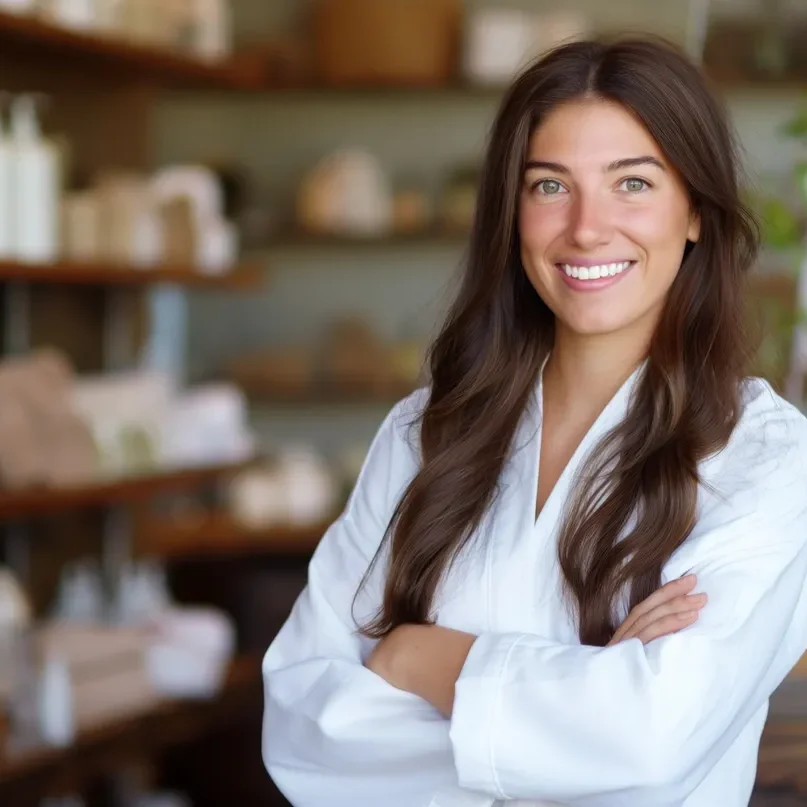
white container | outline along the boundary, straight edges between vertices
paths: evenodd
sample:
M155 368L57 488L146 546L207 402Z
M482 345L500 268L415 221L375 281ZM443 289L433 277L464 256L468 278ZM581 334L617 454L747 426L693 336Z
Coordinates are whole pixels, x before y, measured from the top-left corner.
M464 71L467 78L474 83L495 85L509 83L513 78L539 50L536 34L535 16L525 11L502 8L480 8L470 13L465 34L464 61Z
M466 29L464 55L464 73L470 81L481 84L504 85L513 80L517 74L547 51L559 45L585 36L588 28L585 14L573 11L557 11L536 13L506 8L480 8L471 12Z
M255 453L255 441L249 428L248 407L243 393L235 387L227 384L212 384L193 389L176 400L165 422L162 439L166 462L172 465L186 466L211 464L230 461L236 462L247 458Z
M237 260L239 248L238 230L235 224L223 219L210 219L198 234L195 266L202 274L215 275L220 275L224 274L233 268Z
M147 268L159 262L163 254L163 233L155 202L148 182L137 174L107 173L98 181L97 191L100 209L102 253L104 259L127 266Z
M45 19L53 24L76 31L87 32L94 30L96 23L96 7L95 0L45 0L38 5L39 12Z
M194 0L192 13L194 21L192 50L201 58L212 61L221 61L230 56L232 48L232 18L229 0Z
M213 697L220 691L236 646L235 626L229 616L213 608L196 607L172 608L153 623L155 640L148 652L149 677L154 688L162 697L187 698L204 698Z
M14 223L14 256L22 262L45 263L55 261L59 252L58 246L60 198L60 171L58 151L54 144L42 136L37 113L37 97L27 94L17 96L12 103L11 122L15 209L17 213Z
M62 747L72 744L75 736L75 720L72 683L68 667L63 660L52 657L46 660L41 674L38 701L39 727L42 738L47 744Z
M7 11L14 13L23 14L32 13L36 4L36 0L0 0L0 10Z
M63 257L68 260L89 262L99 260L102 254L103 244L101 229L101 209L97 194L90 190L66 194L62 201L61 225L62 229L61 240Z

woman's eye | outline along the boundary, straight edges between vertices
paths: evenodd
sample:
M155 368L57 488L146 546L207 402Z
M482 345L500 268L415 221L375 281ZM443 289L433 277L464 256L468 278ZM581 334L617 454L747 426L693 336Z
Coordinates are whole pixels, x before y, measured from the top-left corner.
M563 191L563 187L561 183L555 180L545 179L536 183L534 187L541 195L557 195Z
M629 192L639 192L644 190L649 187L649 183L642 179L638 178L629 178L624 180L621 184L622 187Z

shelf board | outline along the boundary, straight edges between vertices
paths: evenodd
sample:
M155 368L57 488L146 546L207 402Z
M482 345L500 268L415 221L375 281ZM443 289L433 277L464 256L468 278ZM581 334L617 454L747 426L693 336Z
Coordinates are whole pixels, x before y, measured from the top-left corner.
M288 395L276 394L246 385L239 385L252 405L260 407L289 408L299 409L333 407L339 408L360 407L376 407L391 408L413 391L414 388L396 395L375 395L371 394L363 395L340 395L336 393L325 393L314 391L308 394Z
M292 99L363 98L377 99L413 97L419 100L442 99L452 96L460 98L475 98L497 102L503 98L508 86L477 84L458 80L452 83L441 85L415 84L363 84L336 86L316 82L281 85L266 85L262 92L278 97ZM807 77L787 76L780 79L746 75L713 69L706 66L704 70L714 86L721 92L760 91L771 92L794 92L807 91ZM253 86L249 89L261 89Z
M264 93L274 96L293 99L366 97L374 100L387 97L392 98L411 97L418 100L433 98L438 100L450 96L486 99L497 101L504 96L508 86L479 84L457 80L446 84L392 83L375 83L344 85L330 85L315 81L293 84L269 84L264 87Z
M79 733L74 743L66 748L42 746L11 751L0 746L0 802L17 803L13 795L45 795L55 779L63 780L67 774L71 782L77 786L120 765L122 760L149 758L167 748L193 740L222 725L241 720L260 700L260 659L243 655L234 660L220 695L208 700L163 700L147 711L107 721Z
M442 246L456 248L465 246L470 236L468 231L435 228L421 231L393 233L379 236L357 236L313 233L300 230L291 230L280 233L265 245L265 250L286 249L318 249L322 248L373 249L383 249L408 246L423 247Z
M0 282L16 281L37 284L53 284L115 286L141 286L163 283L194 287L228 290L251 290L260 286L262 272L260 266L251 264L238 266L223 275L206 275L191 267L175 266L159 266L151 268L140 268L105 262L92 262L82 263L66 261L42 264L31 264L0 260Z
M304 555L312 552L336 516L321 523L305 526L285 525L259 529L252 529L240 525L227 513L217 513L197 521L179 524L151 525L144 533L143 548L148 554L169 559L199 559L263 554L270 555Z
M190 490L214 482L251 464L253 459L245 462L165 470L155 473L101 481L83 486L56 488L42 488L0 492L0 521L16 520L53 514L83 508L128 504L144 500L156 495Z
M164 48L130 42L123 39L76 31L52 24L35 16L2 11L0 15L0 45L4 52L14 51L15 56L31 61L49 61L60 70L92 69L105 72L97 74L106 79L120 77L152 81L159 86L210 89L249 89L255 85L249 78L239 73L232 64L205 61Z

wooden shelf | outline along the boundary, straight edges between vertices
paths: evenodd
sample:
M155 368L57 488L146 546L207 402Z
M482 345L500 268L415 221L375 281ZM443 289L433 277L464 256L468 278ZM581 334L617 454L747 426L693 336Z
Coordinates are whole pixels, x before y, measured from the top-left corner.
M212 700L164 701L147 712L107 722L79 734L74 744L66 748L43 746L12 752L0 747L0 803L16 804L16 795L28 799L37 794L46 795L53 779L64 784L66 778L75 788L95 777L109 772L127 761L154 757L165 749L192 741L219 727L240 720L260 703L260 659L247 656L238 658L234 661L222 692Z
M99 78L110 80L120 77L139 81L148 80L160 86L211 89L249 89L255 85L248 77L240 73L232 63L209 62L155 46L137 44L121 39L75 31L54 25L30 15L17 15L7 12L0 12L0 44L5 54L11 53L20 60L52 63L56 70L97 70Z
M239 385L253 406L300 409L330 407L345 408L365 406L391 408L415 389L413 388L398 395L345 395L318 393L313 391L309 394L291 395L274 394L268 391L253 388L248 385Z
M425 247L442 246L454 248L466 246L470 236L469 232L462 230L445 230L437 228L411 233L393 233L381 236L349 236L309 233L304 231L294 230L279 234L264 247L268 250L279 249L358 248L379 249L408 246Z
M366 98L374 100L386 98L401 98L410 97L418 101L431 99L440 100L449 96L486 99L496 102L504 96L507 86L478 84L458 80L444 84L437 84L373 83L349 85L329 85L315 81L293 84L269 84L263 88L264 93L279 97L291 99L352 98Z
M145 553L164 558L198 559L250 555L304 555L312 553L325 532L337 516L317 524L306 526L279 526L263 529L252 529L241 526L229 514L222 513L212 515L202 520L178 525L153 525L146 530L142 543Z
M459 81L443 85L399 84L373 84L346 86L331 86L315 82L304 84L253 86L248 89L261 90L266 94L293 100L355 98L381 99L411 97L419 101L440 100L450 97L463 98L475 98L497 102L504 97L507 86L476 84ZM714 86L721 92L756 91L793 93L807 90L807 77L789 76L780 79L752 76L712 69L707 66L704 70Z
M260 286L262 271L259 265L244 265L235 267L226 274L218 275L206 275L190 267L176 266L159 266L151 268L140 268L104 262L92 263L78 263L66 261L44 264L30 264L0 260L0 282L15 281L38 284L96 285L101 286L142 286L162 283L225 290L251 290Z
M28 490L0 492L0 522L41 516L83 508L126 504L141 501L160 494L178 492L215 482L220 478L239 471L251 464L251 460L244 462L169 470L146 475L100 481L96 484L66 488L40 488Z

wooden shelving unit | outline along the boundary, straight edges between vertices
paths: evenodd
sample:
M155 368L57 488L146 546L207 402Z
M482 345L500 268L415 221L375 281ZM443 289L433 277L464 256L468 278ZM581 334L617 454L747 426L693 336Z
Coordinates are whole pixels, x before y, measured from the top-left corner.
M420 231L391 233L379 236L346 236L335 234L319 234L294 229L279 233L267 243L265 248L270 251L277 249L386 249L402 247L440 247L459 248L467 244L470 235L467 231L444 229L437 227Z
M108 770L111 761L120 766L129 760L136 761L143 756L153 756L178 745L186 743L243 718L260 700L260 659L244 656L234 660L222 692L209 702L164 700L150 710L139 714L102 723L79 734L73 744L66 748L39 746L8 752L0 748L0 792L4 804L17 804L41 792L41 781L58 780L60 787L77 788Z
M139 82L148 81L166 87L205 89L245 90L254 88L254 81L238 70L234 63L209 62L169 50L110 37L70 30L29 15L17 15L3 11L0 15L0 47L5 53L21 59L58 65L60 70L78 71L92 69L106 71L108 78L135 79Z
M160 91L169 89L229 92L254 90L258 85L238 60L216 63L148 44L65 29L39 18L0 11L0 69L3 89L11 93L39 91L48 97L43 121L46 134L63 137L69 142L71 178L94 178L109 170L146 175L154 168L152 125ZM165 265L147 268L104 263L59 262L37 265L0 260L0 291L3 295L4 352L18 356L44 344L62 349L79 374L126 369L144 342L144 335L152 320L146 292L150 286L163 284L219 291L249 291L261 285L263 272L261 264L242 264L219 276L204 275L190 266ZM121 567L129 558L136 517L151 499L174 494L219 494L218 483L250 464L235 462L203 467L173 468L73 487L0 491L0 515L5 543L3 559L28 589L37 615L52 601L53 589L63 564L91 554L102 560L105 588L113 595ZM154 708L83 731L69 748L38 747L12 753L0 735L0 803L14 805L38 804L46 796L85 788L133 763L158 758L163 751L192 743L222 726L241 734L260 709L260 660L252 657L238 660L220 697L209 701L165 702Z
M257 264L241 265L219 275L204 274L192 267L176 266L134 267L111 263L91 262L83 263L64 261L46 264L31 264L0 260L0 282L21 282L39 285L122 286L134 287L161 284L167 284L223 290L245 291L257 288L261 285L262 269Z
M506 87L495 85L474 84L457 81L446 85L390 84L342 86L331 86L315 82L285 85L274 83L245 85L244 89L272 96L281 100L301 100L331 98L365 98L372 100L391 98L410 98L422 101L471 98L497 103L504 95ZM736 72L713 69L706 65L704 70L714 86L722 93L751 92L767 92L790 93L807 92L807 77L790 76L780 79L751 76Z
M105 480L78 487L30 489L18 491L0 491L0 521L24 519L79 509L136 503L158 495L192 490L215 482L251 465L251 460L245 462L168 470L136 476Z
M271 390L257 382L252 382L243 379L232 379L243 391L253 403L282 407L306 408L315 407L369 406L390 407L414 391L416 386L402 388L384 394L359 391L351 393L314 388L309 391L292 394Z
M180 524L150 525L144 535L143 551L152 556L165 558L198 559L212 559L244 555L303 556L312 553L337 514L321 523L303 526L291 525L280 525L262 529L252 529L241 525L226 513L214 513L201 520Z
M347 96L443 98L447 96L472 97L495 100L501 97L506 88L496 85L473 84L459 80L446 85L371 85L335 87L313 81L303 83L283 84L263 76L242 65L237 57L222 63L210 62L172 50L94 33L88 33L54 25L39 17L0 11L0 49L17 59L58 66L60 70L81 71L93 68L106 72L106 80L129 80L133 78L167 88L236 91L274 95L288 98L321 96L342 97ZM807 78L763 79L713 69L705 67L717 86L728 91L774 91L793 92L807 89Z

